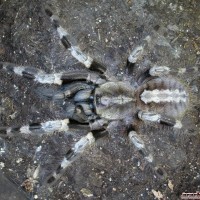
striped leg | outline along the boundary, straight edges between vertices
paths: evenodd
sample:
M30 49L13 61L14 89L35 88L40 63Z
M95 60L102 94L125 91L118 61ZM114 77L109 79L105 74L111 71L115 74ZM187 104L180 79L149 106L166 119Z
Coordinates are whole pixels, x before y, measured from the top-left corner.
M75 80L83 80L97 84L101 84L106 82L102 77L101 75L95 73L89 72L76 71L70 72L58 73L48 74L43 71L36 68L24 66L16 66L15 64L4 62L0 62L0 68L2 68L7 71L11 72L24 77L27 78L32 79L37 82L44 84L55 84L60 85L64 83L71 82Z
M21 186L28 192L32 193L33 196L37 196L37 191L39 187L44 186L45 186L45 183L48 184L48 187L54 185L63 174L67 167L72 164L72 162L76 160L87 148L95 142L95 138L91 132L90 132L85 136L83 137L75 143L74 144L70 150L65 154L62 160L56 169L49 176L44 179L43 174L43 170L44 170L38 159L36 158L37 156L38 151L41 151L42 146L39 146L36 150L35 157L34 155L33 162L34 160L34 167L29 168L27 172L27 179L23 182ZM37 162L39 164L35 165ZM41 182L41 178L43 179Z
M72 129L76 129L80 128L88 130L89 128L89 126L80 124L79 125L72 123L70 123L69 119L63 119L65 120L61 120L47 121L43 123L34 123L29 125L14 127L0 127L0 136L3 137L9 137L14 136L19 133L21 134L28 135L36 135L40 136L44 134L51 134L56 131L57 132L65 132Z
M78 46L75 46L71 44L68 37L69 37L69 33L59 24L58 17L55 16L50 10L46 9L46 13L50 18L58 33L61 41L65 48L69 50L70 51L72 56L77 59L80 63L84 64L86 68L90 69L94 71L99 72L103 74L106 70L106 67L98 62L94 60L94 59L87 55L82 52Z
M62 83L62 75L61 73L49 74L48 74L41 70L33 67L21 66L17 66L16 64L4 62L0 62L0 67L9 72L11 72L29 79L32 79L36 81L37 82L44 84L56 84L61 85Z
M108 132L106 130L100 131L102 130L97 130L95 131L89 132L86 136L82 137L79 141L75 143L71 149L65 154L63 159L57 168L47 179L47 183L51 185L55 184L55 183L62 175L64 171L65 173L66 168L74 162L77 158L81 156L87 148L91 146L94 142L100 138L104 137L104 136L108 135Z
M176 128L180 129L182 126L181 122L179 120L175 120L173 117L169 117L165 115L162 115L157 113L149 112L139 111L138 116L141 120L145 121L154 122L167 125Z
M61 176L67 167L81 155L86 149L87 148L95 142L95 140L100 138L103 137L109 133L106 131L97 131L95 132L90 132L84 137L83 137L76 143L74 145L65 155L63 159L60 164L50 177L48 178L47 183L52 184L56 182Z
M79 141L75 143L71 149L65 154L63 159L55 171L47 178L47 182L48 184L52 184L56 182L61 176L67 167L81 155L89 146L95 142L95 139L92 133L93 132L89 132L86 136L82 137Z

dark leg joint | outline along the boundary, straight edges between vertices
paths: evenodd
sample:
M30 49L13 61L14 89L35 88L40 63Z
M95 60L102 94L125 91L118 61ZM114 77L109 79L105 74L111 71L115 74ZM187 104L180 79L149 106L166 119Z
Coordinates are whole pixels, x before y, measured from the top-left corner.
M161 124L173 127L176 123L175 121L166 121L160 120L160 124Z
M53 13L48 9L45 9L46 14L50 17L52 17Z
M145 71L141 76L140 75L137 81L140 86L142 83L144 83L145 80L149 81L149 78L152 78L150 74L149 75L149 70Z
M125 68L126 70L126 72L128 75L131 74L129 75L133 74L133 70L134 70L136 64L135 63L131 63L127 58L127 63Z
M71 45L66 36L63 36L61 40L62 43L66 49L72 48L71 47ZM58 24L58 26L59 26L59 25Z
M34 75L29 72L24 71L22 72L23 76L24 77L30 79L35 79L35 75Z
M109 132L108 134L108 131L104 130L96 130L92 131L92 132L95 139L96 140L100 138L102 138L106 136L108 136Z
M94 60L93 61L90 67L91 70L99 72L102 74L106 71L106 67L103 65Z
M40 123L33 123L29 125L29 130L31 131L39 129L41 129L41 127L42 127Z
M55 181L55 177L51 176L47 181L48 184L50 184Z
M175 126L176 122L177 121L173 118L172 118L165 116L161 116L160 123L161 124L167 125L173 127Z

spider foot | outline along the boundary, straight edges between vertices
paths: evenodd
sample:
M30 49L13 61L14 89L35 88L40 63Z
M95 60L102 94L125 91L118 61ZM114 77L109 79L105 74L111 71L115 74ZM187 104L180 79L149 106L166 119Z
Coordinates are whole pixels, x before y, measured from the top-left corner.
M130 131L128 134L128 136L131 142L138 151L144 158L148 163L152 163L153 161L153 156L148 150L146 147L144 142L140 136L134 131Z
M132 74L135 67L136 62L143 56L143 52L144 52L143 46L139 46L137 47L132 51L127 60L127 63L125 68L128 74Z

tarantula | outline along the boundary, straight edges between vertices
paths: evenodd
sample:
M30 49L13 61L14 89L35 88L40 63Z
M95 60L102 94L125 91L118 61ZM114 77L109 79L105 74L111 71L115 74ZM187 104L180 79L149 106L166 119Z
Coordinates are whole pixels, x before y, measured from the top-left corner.
M0 63L2 68L8 71L43 84L54 84L61 85L61 89L54 93L48 94L44 94L54 101L67 101L70 97L73 101L73 104L65 110L69 118L61 120L47 121L43 123L36 123L25 126L17 127L1 128L1 135L8 136L12 135L16 132L27 134L47 134L53 132L67 131L74 126L83 127L87 126L90 130L87 135L83 137L67 152L58 167L48 179L47 183L51 184L60 177L62 173L84 150L88 146L96 140L108 134L107 128L110 122L122 120L126 125L128 137L137 150L142 154L147 162L153 163L153 156L147 149L143 140L136 132L136 124L138 120L153 123L158 123L177 128L181 128L181 117L188 107L189 97L187 89L176 79L169 75L170 68L163 66L154 66L149 69L136 78L134 85L126 81L111 80L106 74L106 67L89 56L85 55L78 46L74 46L70 41L68 32L60 25L58 19L50 10L46 9L46 13L50 18L58 33L61 41L65 48L71 52L71 55L88 68L87 72L78 71L72 72L48 74L35 68L20 66L13 64L4 62ZM126 69L133 69L136 67L135 63L142 57L144 50L144 46L138 46L132 51L127 60ZM29 180L32 184L36 184L39 174L40 166L38 166ZM32 188L27 180L22 185L28 185L30 192Z

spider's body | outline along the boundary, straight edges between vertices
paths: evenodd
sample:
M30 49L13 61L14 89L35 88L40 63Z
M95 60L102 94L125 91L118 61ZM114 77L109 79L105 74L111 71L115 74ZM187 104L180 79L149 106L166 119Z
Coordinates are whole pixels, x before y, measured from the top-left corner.
M8 63L0 63L0 66L4 69L26 78L33 79L42 84L52 84L63 85L62 89L59 88L57 92L49 94L44 94L54 101L64 101L72 100L72 104L66 107L66 113L67 119L50 121L42 123L36 123L25 126L12 128L1 128L2 135L13 135L17 132L24 134L32 134L39 133L43 134L62 131L66 132L72 126L76 126L90 129L89 133L78 141L74 145L64 156L58 167L48 179L46 183L51 183L58 179L67 166L73 162L77 157L88 145L92 143L100 137L108 134L107 127L111 121L123 121L127 128L127 133L131 142L135 147L144 157L147 162L152 163L153 157L140 136L136 132L135 126L138 120L154 123L161 123L176 128L181 128L181 118L188 106L189 100L188 92L184 85L169 74L170 69L165 66L154 66L143 73L134 80L134 84L122 80L118 81L114 80L110 80L106 73L106 67L83 53L77 46L73 46L68 39L68 32L60 26L56 17L48 9L46 11L56 28L62 43L80 63L84 64L89 70L87 72L83 71L58 73L49 74L35 68L19 66ZM130 54L127 60L126 70L131 68L134 70L136 67L135 63L142 57L144 50L143 46L139 46ZM30 178L35 184L40 177L40 165L38 165Z
M81 107L85 115L85 121L88 121L88 117L90 119L95 117L110 121L117 120L122 120L128 118L133 118L132 122L137 116L138 112L142 110L148 112L161 114L165 113L166 116L173 117L177 119L184 113L186 109L189 102L188 96L186 90L180 82L171 77L167 78L166 77L160 78L157 77L145 83L140 86L136 87L131 86L128 82L117 81L113 82L109 81L103 84L90 86L86 89L81 90L74 94L74 100L75 104Z

